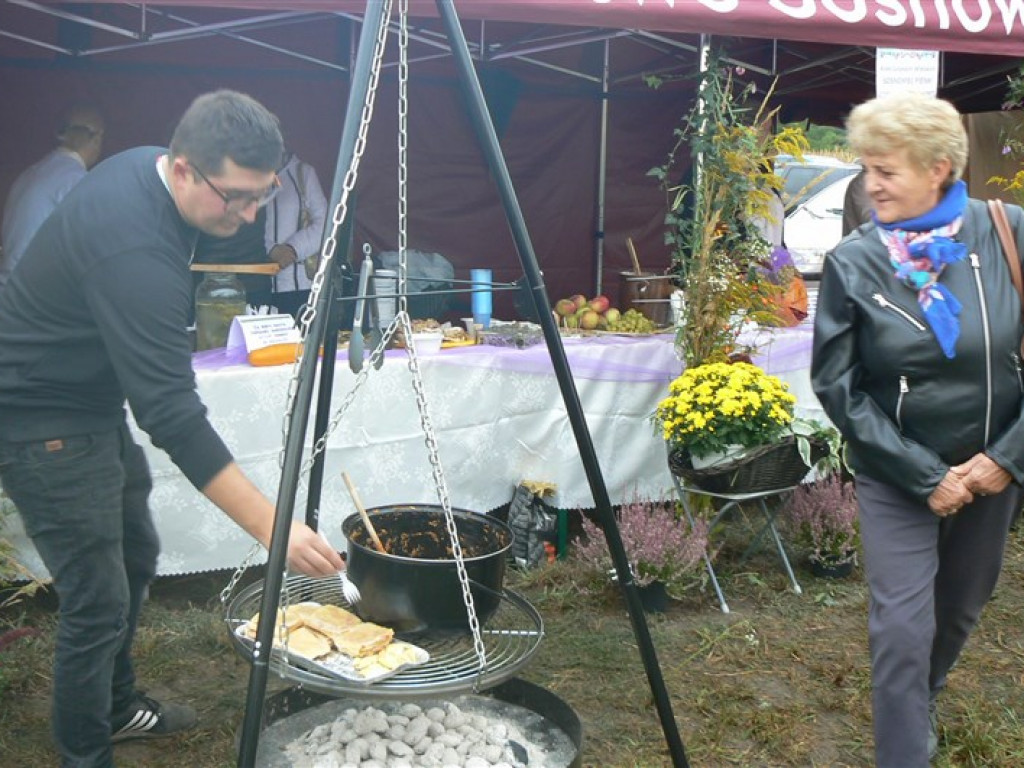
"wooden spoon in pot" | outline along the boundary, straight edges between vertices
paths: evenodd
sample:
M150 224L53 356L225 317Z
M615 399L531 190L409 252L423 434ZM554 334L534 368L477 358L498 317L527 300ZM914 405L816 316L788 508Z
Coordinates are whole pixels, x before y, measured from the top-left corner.
M387 552L378 536L374 526L360 499L355 487L347 473L342 472L342 476L352 499L371 538L376 548L380 553L387 554Z

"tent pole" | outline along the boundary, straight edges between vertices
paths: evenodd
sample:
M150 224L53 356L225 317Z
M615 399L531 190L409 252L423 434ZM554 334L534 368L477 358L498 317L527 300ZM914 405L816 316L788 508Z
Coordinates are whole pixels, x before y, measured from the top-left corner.
M604 40L604 50L602 77L599 160L597 186L597 228L595 241L596 279L595 296L603 294L605 238L607 161L608 126L610 50L610 40Z
M287 561L288 541L298 482L306 429L310 409L319 348L328 326L329 305L334 297L334 284L341 270L333 268L328 270L317 301L316 313L306 339L307 352L299 362L298 383L287 428L282 470L260 606L260 618L253 652L244 717L239 741L238 768L254 768L257 755L269 669L275 622ZM354 156L362 104L365 102L370 80L374 43L386 21L389 3L370 3L363 24L356 64L353 69L331 200L333 211L340 201L343 179ZM340 237L341 225L335 225L334 238ZM342 258L345 254L336 251L334 258Z
M498 188L531 296L546 339L549 353L596 507L625 599L642 659L675 768L689 767L637 589L630 568L590 434L557 327L551 314L542 276L501 149L452 0L436 0L476 134Z
M698 114L700 122L699 133L703 137L705 130L705 103L703 89L705 83L710 53L710 35L702 33L700 37L699 47L700 51L699 60L700 85L697 96L698 102ZM695 196L699 195L702 187L703 165L703 152L698 152L694 159L693 168L693 188L695 192ZM693 209L695 224L701 208L701 203L700 199L695 199Z

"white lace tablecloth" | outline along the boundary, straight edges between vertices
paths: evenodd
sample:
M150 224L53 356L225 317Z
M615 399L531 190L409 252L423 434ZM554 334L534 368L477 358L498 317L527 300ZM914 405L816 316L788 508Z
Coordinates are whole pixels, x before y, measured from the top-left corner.
M453 506L486 512L507 503L520 480L548 481L559 488L553 504L564 509L595 506L545 344L523 350L481 346L453 349L420 358L427 410L434 427L443 472ZM668 495L672 486L664 444L648 420L669 381L681 372L671 335L640 338L608 336L564 340L564 346L608 492L613 504L638 496L658 498ZM322 530L339 549L345 548L340 523L355 511L340 474L347 471L367 507L397 503L438 503L406 353L390 350L382 368L371 372L328 440L320 509ZM271 498L277 498L286 391L292 366L261 368L220 362L208 353L196 362L198 387L212 422L247 475ZM151 505L162 542L159 573L176 574L239 566L253 541L193 487L143 433L136 433L149 458L154 481ZM775 331L762 363L787 380L802 399L808 394L809 328ZM6 531L33 572L46 572L15 516L8 517ZM334 414L352 390L355 378L342 355L337 363L330 407ZM307 487L303 476L295 505L296 515L305 515ZM316 394L306 442L311 443Z

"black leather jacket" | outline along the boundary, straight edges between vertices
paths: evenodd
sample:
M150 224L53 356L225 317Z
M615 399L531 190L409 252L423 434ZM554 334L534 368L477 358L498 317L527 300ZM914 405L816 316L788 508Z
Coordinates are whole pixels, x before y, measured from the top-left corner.
M851 467L857 472L899 488L925 502L950 468L983 450L1019 483L1024 482L1024 382L1020 360L1021 308L998 237L984 202L970 199L958 240L968 246L969 257L946 268L940 280L962 304L955 359L946 359L923 315L914 292L895 279L887 250L873 222L862 226L845 238L826 258L817 301L811 377L813 388L829 418L848 441ZM1006 206L1020 253L1024 254L1024 212L1016 206Z

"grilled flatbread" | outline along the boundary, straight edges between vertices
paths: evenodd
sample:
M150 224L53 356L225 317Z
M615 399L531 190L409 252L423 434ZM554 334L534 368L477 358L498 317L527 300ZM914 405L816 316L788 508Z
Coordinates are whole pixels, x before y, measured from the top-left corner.
M377 678L389 674L392 670L376 661L378 655L373 655L364 659L360 658L355 660L354 668L359 675L364 678Z
M287 650L313 660L326 655L332 651L331 639L307 627L300 627L287 634ZM276 642L276 644L284 647L284 643Z
M337 635L349 628L360 623L360 619L352 613L338 606L329 604L319 606L304 617L305 626L309 627L333 639Z
M390 669L394 669L405 664L418 662L421 652L413 646L403 642L392 642L379 653L378 657L382 665Z
M392 641L394 634L392 629L384 627L368 622L361 622L331 637L338 651L354 658L363 657L375 654L382 650Z
M288 609L287 613L280 609L277 610L274 632L275 641L282 637L284 633L294 630L302 626L304 622L301 612L296 610L301 606L297 605ZM259 613L257 613L242 627L241 634L248 639L255 639L259 620Z
M300 626L309 626L308 621L309 617L314 615L324 607L320 603L314 602L302 602L292 605L290 605L285 608L289 629L294 629Z
M366 677L377 676L396 669L405 664L415 663L419 661L421 652L409 644L399 641L389 643L383 650L377 653L354 659L353 665L357 672Z

